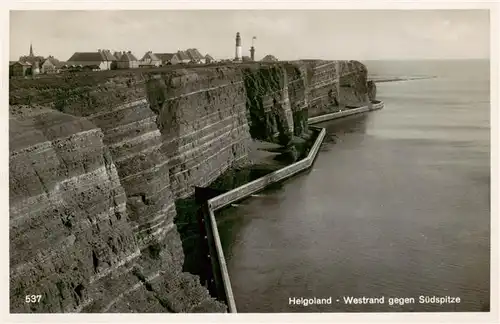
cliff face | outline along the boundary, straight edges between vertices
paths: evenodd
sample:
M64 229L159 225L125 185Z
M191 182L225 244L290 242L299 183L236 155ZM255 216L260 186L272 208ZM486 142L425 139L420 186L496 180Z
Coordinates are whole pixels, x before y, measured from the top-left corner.
M310 74L309 88L310 92L309 111L309 116L312 117L337 111L346 107L355 107L367 104L376 97L370 97L368 88L374 89L374 83L367 84L367 70L365 66L359 62L355 61L314 61L308 63Z
M247 98L247 105L249 113L250 132L253 138L276 142L285 145L293 135L301 136L307 128L307 118L337 111L341 109L366 105L375 98L376 92L375 83L367 81L367 68L358 61L319 61L313 60L283 63L271 65L256 65L242 68Z
M299 136L306 131L308 116L334 111L345 105L360 105L376 95L374 87L366 82L366 69L358 62L322 62L310 61L262 65L252 64L237 66L176 69L96 72L85 75L57 76L35 80L11 80L10 91L10 308L12 312L163 312L224 311L225 306L212 298L196 276L183 271L184 255L181 238L176 225L176 202L192 194L195 186L206 186L229 168L247 162L248 142L252 137L286 145L293 135ZM42 295L40 303L25 303L25 295Z

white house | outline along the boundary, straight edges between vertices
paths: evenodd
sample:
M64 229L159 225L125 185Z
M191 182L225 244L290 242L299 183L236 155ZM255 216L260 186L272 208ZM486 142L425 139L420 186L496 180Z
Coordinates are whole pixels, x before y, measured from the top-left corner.
M161 59L158 58L152 51L148 51L143 57L140 62L139 64L142 66L153 66L157 67L161 65L162 63Z
M123 53L117 63L117 68L119 69L123 69L138 68L139 66L139 62L137 58L129 51Z
M116 64L116 59L109 50L102 50L100 49L96 52L75 52L70 58L67 62L68 65L72 65L79 66L77 65L86 66L90 66L95 65L99 66L100 70L110 70L115 62Z
M181 64L182 63L188 63L192 60L191 59L187 53L186 51L180 51L180 49L177 53L177 57L179 58Z
M164 65L171 65L180 63L180 59L178 57L177 53L154 53L161 61L163 66Z
M213 63L215 62L214 58L210 55L208 53L205 57L205 62L206 64Z
M190 62L194 63L198 63L205 64L205 57L195 48L190 48L185 51L189 57L190 58Z

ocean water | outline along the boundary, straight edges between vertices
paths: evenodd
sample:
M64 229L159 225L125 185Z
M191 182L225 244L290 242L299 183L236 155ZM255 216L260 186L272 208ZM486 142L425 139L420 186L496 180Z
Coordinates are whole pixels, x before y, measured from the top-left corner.
M324 123L328 135L312 170L265 191L258 197L247 199L237 207L224 210L217 215L220 232L238 312L343 312L480 311L489 310L490 280L490 183L489 63L485 61L424 61L420 62L365 62L370 73L379 76L437 76L432 79L377 84L379 98L385 102L384 110ZM290 305L290 298L331 298L332 304ZM385 298L383 304L352 304L344 302L347 297ZM452 297L456 303L419 303L419 296Z

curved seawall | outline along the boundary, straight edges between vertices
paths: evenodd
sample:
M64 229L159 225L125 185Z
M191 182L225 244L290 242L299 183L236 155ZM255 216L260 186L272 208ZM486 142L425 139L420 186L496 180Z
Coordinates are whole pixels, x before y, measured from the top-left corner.
M421 62L425 69L440 71L438 78L408 82L378 83L378 99L386 104L384 111L355 115L317 125L327 129L327 135L312 170L262 192L258 195L218 213L217 221L235 298L239 313L286 312L484 312L490 310L490 218L489 65L477 66L477 62L427 62ZM385 297L385 304L347 304L344 297ZM459 297L461 303L419 303L419 296ZM331 303L305 305L290 303L290 299L330 299ZM394 298L414 298L415 303L395 304Z
M193 195L195 186L207 186L229 168L248 164L249 140L256 139L278 143L286 147L294 137L302 135L307 130L307 119L310 115L331 113L352 105L363 106L375 98L374 85L367 82L366 69L360 62L341 61L330 64L323 61L246 64L239 66L224 66L93 72L10 81L10 161L10 311L17 312L225 312L227 306L210 296L197 277L183 270L184 259L183 242L175 222L178 212L177 200ZM27 294L42 295L40 303L25 303Z
M311 167L318 153L326 133L325 129L316 129L317 132L315 141L308 154L305 158L248 183L210 199L206 203L206 211L204 217L204 221L206 225L207 231L211 237L210 244L213 245L211 254L213 254L212 258L217 259L213 266L213 272L218 274L219 278L217 278L218 284L223 295L229 307L229 312L236 313L236 304L233 293L218 230L217 224L215 216L215 212L237 201L245 198L273 184L291 177L296 174Z

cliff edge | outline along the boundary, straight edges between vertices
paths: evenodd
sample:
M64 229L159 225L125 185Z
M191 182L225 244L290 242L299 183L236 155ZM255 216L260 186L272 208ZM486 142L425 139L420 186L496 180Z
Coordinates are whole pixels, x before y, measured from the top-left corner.
M302 136L307 130L307 118L351 107L365 105L376 96L374 82L368 82L366 67L357 61L298 61L294 62L236 64L227 66L173 67L159 69L91 72L10 81L9 162L10 194L10 310L15 313L44 312L225 312L226 306L212 297L196 275L184 271L185 253L176 221L177 202L193 194L195 186L207 186L229 169L248 163L249 140L257 139L289 146L294 136ZM26 303L25 295L42 295L39 303Z

